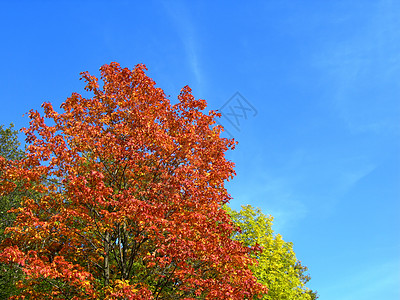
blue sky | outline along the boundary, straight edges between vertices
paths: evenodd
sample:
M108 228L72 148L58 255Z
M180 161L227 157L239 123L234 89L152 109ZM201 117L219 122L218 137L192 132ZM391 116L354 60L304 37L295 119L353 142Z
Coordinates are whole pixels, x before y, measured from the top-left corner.
M0 77L1 108L0 124L14 123L18 128L28 125L28 118L21 116L31 109L40 109L41 102L50 101L57 107L73 92L83 92L83 82L79 80L79 73L85 70L97 75L101 65L115 61L130 69L139 63L147 64L149 76L174 100L184 84L192 87L195 97L206 99L210 109L224 109L224 115L220 122L239 143L238 148L227 156L236 163L237 177L227 186L234 199L231 204L234 209L246 204L261 207L263 212L274 216L274 230L293 243L298 258L309 267L312 279L309 286L317 290L323 300L400 299L400 251L399 220L400 204L400 3L396 1L253 1L246 2L224 1L11 1L0 1L1 48L2 70ZM247 110L240 110L236 91L244 98L238 100ZM241 116L228 115L233 112Z

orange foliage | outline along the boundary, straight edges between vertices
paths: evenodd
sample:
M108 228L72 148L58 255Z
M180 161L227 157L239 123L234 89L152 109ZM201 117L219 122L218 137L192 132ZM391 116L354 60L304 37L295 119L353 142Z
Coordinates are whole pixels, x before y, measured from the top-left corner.
M25 188L35 192L37 197L25 198L22 207L16 210L17 219L13 227L6 229L11 236L1 247L0 261L19 264L26 274L25 279L20 282L21 295L41 299L248 299L265 291L247 267L254 261L249 258L249 249L230 238L235 226L221 206L231 200L223 184L234 176L233 163L226 160L224 152L234 148L235 142L220 137L221 127L213 125L218 114L213 111L203 114L207 102L193 98L189 87L184 87L178 97L179 103L172 105L165 95L145 73L145 65L138 65L132 70L122 68L115 62L101 68L102 87L98 84L98 79L86 72L81 75L87 84L85 89L95 95L89 99L75 93L62 104L63 113L57 113L49 102L43 104L44 116L35 111L30 112L30 127L25 130L28 145L25 159L10 165L1 160L6 171L1 174L0 182L22 181ZM0 193L10 192L14 186L2 183ZM46 125L46 119L50 119L52 125Z

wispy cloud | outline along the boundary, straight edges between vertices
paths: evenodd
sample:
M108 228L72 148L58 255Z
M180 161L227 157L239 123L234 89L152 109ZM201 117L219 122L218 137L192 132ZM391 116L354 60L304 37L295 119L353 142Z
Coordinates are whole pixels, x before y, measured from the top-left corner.
M304 202L303 202L294 195L288 191L289 185L284 184L284 181L276 180L273 182L269 181L268 184L262 185L247 186L245 194L236 194L235 200L239 202L243 205L250 204L253 206L261 208L264 214L274 216L274 229L277 233L281 233L289 231L294 226L302 219L306 217L308 210Z
M381 294L383 290L392 291L393 297L399 296L400 292L399 288L400 276L400 262L397 258L396 260L387 260L377 263L365 262L364 266L360 268L353 268L351 272L343 273L341 277L337 277L330 282L329 286L320 286L319 291L321 298L332 299L352 300L357 299L370 300L381 299Z
M271 214L275 219L275 225L279 232L293 229L306 218L310 216L321 218L329 218L340 209L340 204L346 195L358 186L361 181L372 173L378 167L367 156L352 153L340 155L334 151L305 148L298 148L284 154L283 162L273 167L269 166L268 159L261 151L260 155L252 154L251 163L248 159L244 169L238 169L238 176L228 187L234 198L233 203L249 204L262 208L264 213ZM237 186L237 180L242 184ZM253 178L252 174L257 174ZM247 174L248 170L252 172Z
M345 169L342 172L342 173L338 179L338 183L339 189L342 193L347 192L355 186L361 180L373 172L376 168L376 166L371 164L366 164L368 165L358 165L357 167Z
M186 59L189 66L192 72L197 83L198 88L201 88L204 82L204 78L201 69L200 65L200 61L198 51L200 44L197 39L197 34L194 23L191 19L191 13L187 6L186 2L178 1L172 2L165 2L164 5L165 10L171 19L174 24L186 53Z
M254 156L251 162L247 167L252 170L252 173L258 175L255 177L248 176L245 178L240 178L244 172L239 171L239 178L234 180L231 184L228 185L228 190L231 191L234 198L233 204L238 203L242 205L250 204L256 207L260 207L264 213L274 216L274 228L276 232L281 233L286 232L307 216L308 212L307 204L296 189L295 184L296 179L292 170L286 169L284 171L269 168L259 169L265 166L265 157L258 157ZM236 180L240 181L241 185L236 185ZM235 209L240 208L236 206Z
M397 5L390 1L379 1L373 10L369 11L369 15L361 14L353 18L343 19L340 26L346 29L341 36L326 40L320 51L316 55L314 63L321 70L329 82L334 108L352 133L369 133L380 134L388 132L395 133L400 133L400 124L397 120L400 109L400 105L396 97L400 96L397 79L400 73L400 33L398 29L400 25L400 21L397 16L398 9L393 6Z
M274 223L278 232L289 229L302 219L306 217L308 210L305 203L294 193L292 183L290 182L290 178L281 178L269 179L265 181L264 185L261 185L257 192L256 204L264 208L266 213L271 214L274 218Z

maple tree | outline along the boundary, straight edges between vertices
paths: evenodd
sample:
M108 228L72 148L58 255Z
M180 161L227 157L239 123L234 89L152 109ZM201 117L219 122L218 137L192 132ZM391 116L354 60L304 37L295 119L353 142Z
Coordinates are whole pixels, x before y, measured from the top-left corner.
M305 285L310 280L310 276L306 274L308 268L302 265L296 256L293 250L293 244L289 242L285 242L280 234L274 234L272 227L273 217L263 214L259 208L255 208L250 205L245 205L240 211L236 211L227 206L225 208L232 218L235 223L241 228L232 235L234 239L242 242L245 246L250 247L258 245L262 248L261 252L250 254L256 259L258 263L253 265L251 269L258 279L260 283L268 287L268 293L263 296L263 299L274 300L283 300L287 299L300 300L313 300L318 298L317 292L313 291Z
M132 71L113 63L101 67L101 87L96 77L84 71L81 76L86 82L86 90L93 93L93 98L86 98L74 92L61 106L63 113L56 112L50 103L43 103L44 115L30 110L30 127L25 129L27 147L25 155L21 160L13 161L0 156L0 195L11 194L16 189L15 179L20 181L24 189L33 191L37 196L23 195L21 206L10 211L16 215L16 220L5 232L9 235L0 246L0 261L19 267L26 275L17 284L21 293L14 298L54 299L251 299L266 292L266 288L259 283L249 267L256 262L250 255L258 246L246 247L230 237L237 228L222 206L231 199L223 184L235 175L233 163L225 159L225 151L234 148L235 141L219 137L222 127L214 125L218 113L214 111L204 114L205 100L196 100L187 86L182 89L177 103L172 105L163 92L145 73L145 65L137 65Z

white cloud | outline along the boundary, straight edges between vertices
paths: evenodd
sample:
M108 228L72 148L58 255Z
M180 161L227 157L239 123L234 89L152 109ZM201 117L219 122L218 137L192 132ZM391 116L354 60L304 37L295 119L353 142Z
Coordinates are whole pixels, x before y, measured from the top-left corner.
M258 180L245 183L240 189L234 181L231 187L235 187L233 194L234 200L232 204L240 203L240 205L244 205L248 204L262 209L263 213L274 216L274 230L278 233L283 233L296 225L301 219L305 218L308 212L307 206L300 198L296 196L293 187L290 176L286 177L276 176L265 171L263 172L256 172ZM232 207L239 210L239 205Z
M373 263L366 261L364 267L360 268L353 267L351 271L347 270L341 277L335 277L335 279L330 282L329 286L320 286L318 290L322 299L336 299L347 300L362 299L364 300L381 299L382 293L383 290L392 291L393 295L399 295L400 293L399 287L400 277L400 264L399 260L392 260L390 261L384 261L381 263Z
M200 89L204 82L204 77L201 70L198 51L200 44L197 40L197 33L193 22L190 17L191 15L190 11L187 6L186 2L178 1L172 2L165 2L164 7L166 12L170 17L175 26L181 40L186 53L186 59L189 66L190 67L195 79L197 82L197 87Z
M400 74L400 47L398 42L400 38L399 28L400 22L397 16L398 12L397 4L388 1L380 1L373 10L344 19L340 25L344 28L348 27L346 31L339 37L329 39L317 53L313 64L321 70L329 83L327 86L331 95L333 107L338 115L344 122L351 133L357 134L362 133L384 134L388 131L394 133L400 133L400 125L394 115L400 113L400 106L397 97L400 97L400 91L397 78Z

